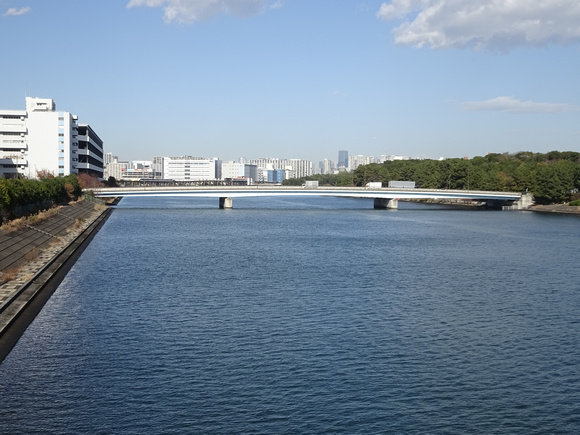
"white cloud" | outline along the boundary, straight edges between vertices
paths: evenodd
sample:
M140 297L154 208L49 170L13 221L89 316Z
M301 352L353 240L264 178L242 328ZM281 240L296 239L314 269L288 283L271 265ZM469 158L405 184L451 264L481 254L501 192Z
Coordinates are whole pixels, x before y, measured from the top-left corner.
M8 9L4 14L4 16L16 16L23 15L29 12L32 9L29 7L24 7L20 9L12 8Z
M549 44L566 45L580 42L580 2L575 0L394 0L388 3L384 2L377 13L377 17L386 21L405 20L393 30L396 43L421 47L426 45L435 48L457 47L505 51L516 46L543 46Z
M164 11L164 18L166 22L170 22L189 23L208 19L221 13L229 14L233 16L242 17L249 16L261 12L266 6L269 0L130 0L127 6L128 8L145 6L148 7L163 7ZM273 8L281 7L281 2L277 2L272 5Z
M528 101L520 101L512 97L502 96L492 99L483 101L467 102L462 104L463 109L469 111L501 111L515 113L552 113L576 111L578 107L573 105L558 103L551 103Z
M270 6L270 9L279 9L283 7L283 2L278 0Z

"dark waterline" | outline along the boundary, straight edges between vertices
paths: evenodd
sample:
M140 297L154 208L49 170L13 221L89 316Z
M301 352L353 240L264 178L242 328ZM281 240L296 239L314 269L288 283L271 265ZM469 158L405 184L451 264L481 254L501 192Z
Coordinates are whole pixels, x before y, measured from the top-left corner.
M580 428L580 305L578 261L580 234L577 217L542 215L527 212L463 211L405 203L397 212L372 210L372 201L330 198L234 199L234 210L217 210L217 199L140 199L124 199L7 359L0 366L0 433L55 433L176 433L577 433Z

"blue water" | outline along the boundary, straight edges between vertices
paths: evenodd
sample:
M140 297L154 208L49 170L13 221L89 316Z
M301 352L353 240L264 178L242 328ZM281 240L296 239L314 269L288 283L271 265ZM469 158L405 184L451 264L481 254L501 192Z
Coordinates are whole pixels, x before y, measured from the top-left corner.
M139 434L452 433L550 434L580 432L580 218L516 212L458 210L404 203L398 211L372 210L372 201L340 198L234 199L234 210L218 210L217 199L124 199L0 368L0 434Z

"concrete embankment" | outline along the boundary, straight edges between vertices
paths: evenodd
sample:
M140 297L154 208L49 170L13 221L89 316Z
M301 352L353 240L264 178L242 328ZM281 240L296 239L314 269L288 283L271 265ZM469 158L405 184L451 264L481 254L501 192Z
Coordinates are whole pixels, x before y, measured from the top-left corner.
M580 206L573 206L558 204L556 205L536 205L532 206L529 210L531 211L543 213L552 213L567 214L571 214L580 216Z
M84 201L63 206L52 212L49 218L39 223L23 225L21 229L0 236L0 363L7 356L20 337L64 278L72 266L111 213L112 209Z

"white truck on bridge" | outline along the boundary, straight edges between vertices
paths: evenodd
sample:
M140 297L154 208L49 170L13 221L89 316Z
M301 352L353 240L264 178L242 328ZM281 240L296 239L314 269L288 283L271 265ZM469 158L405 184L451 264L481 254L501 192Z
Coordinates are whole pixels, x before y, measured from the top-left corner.
M412 189L416 187L414 181L399 181L391 180L393 181L389 181L388 186L390 188L401 188L405 189L410 188Z
M319 182L317 181L305 181L304 185L303 183L302 186L303 188L312 189L317 189L319 186Z

